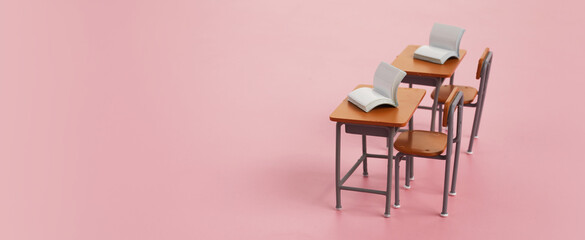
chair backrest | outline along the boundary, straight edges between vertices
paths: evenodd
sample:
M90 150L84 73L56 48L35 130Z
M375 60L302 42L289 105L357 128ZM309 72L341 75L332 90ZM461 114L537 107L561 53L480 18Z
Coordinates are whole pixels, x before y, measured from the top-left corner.
M480 85L478 91L478 99L477 103L479 106L483 106L484 101L487 89L488 81L490 73L492 59L493 57L493 52L488 49L490 48L486 48L483 53L478 63L478 69L476 74L476 78L481 80L480 81Z
M457 145L457 148L459 148L461 139L461 133L463 113L463 91L460 91L458 87L453 88L446 101L445 104L444 114L442 123L444 127L448 127L447 139L449 139L447 143L447 156L450 156L452 149L453 139ZM455 112L457 109L457 121L455 126L453 126L454 122ZM456 138L453 137L454 129L456 129Z
M454 105L454 109L455 107L456 109L462 99L463 94L459 89L458 87L454 87L450 93L448 97L445 102L444 112L442 122L443 127L447 127L448 125L448 120L450 116L450 113L453 113L455 109L451 110L451 105L455 104ZM461 93L459 99L457 96Z
M477 72L476 73L476 79L480 79L481 78L487 74L489 74L489 68L491 64L492 54L493 54L490 50L489 48L486 48L480 58L478 62Z

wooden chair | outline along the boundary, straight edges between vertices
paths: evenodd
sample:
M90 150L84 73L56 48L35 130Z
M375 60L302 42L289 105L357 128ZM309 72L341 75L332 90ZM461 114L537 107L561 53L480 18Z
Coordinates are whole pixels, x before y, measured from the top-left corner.
M413 159L418 157L441 160L445 160L445 171L444 184L443 203L441 216L445 217L448 215L447 210L449 177L451 168L451 160L454 154L453 175L452 178L450 195L456 195L455 191L459 156L460 149L462 116L464 93L455 87L448 96L445 102L445 107L443 121L443 126L448 127L447 133L417 130L413 130L401 133L395 140L394 147L398 152L395 159L395 201L394 208L400 208L399 193L399 163L404 158L406 165L405 187L410 189ZM454 126L454 114L457 109L457 122ZM452 150L453 143L456 143L456 149L454 153ZM453 138L453 130L456 126L456 136Z
M463 91L464 97L464 107L471 107L475 108L475 113L469 145L467 152L469 154L473 154L472 150L474 139L478 137L478 131L482 115L486 92L493 54L487 47L479 60L476 75L476 79L480 80L479 90L469 86L453 85L453 78L449 85L445 85L440 88L438 96L439 110L439 131L442 131L441 122L441 111L444 104L452 89L456 87ZM434 90L431 94L431 98L435 99L436 95ZM476 99L478 100L474 103L471 103Z

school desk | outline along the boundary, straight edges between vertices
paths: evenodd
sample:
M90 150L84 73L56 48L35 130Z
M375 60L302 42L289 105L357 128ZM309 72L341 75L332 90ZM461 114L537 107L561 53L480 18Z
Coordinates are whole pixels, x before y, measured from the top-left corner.
M366 113L348 101L347 98L331 113L330 120L336 122L336 164L335 168L336 196L336 208L341 210L341 190L355 191L385 195L386 197L386 204L384 216L390 217L390 204L392 169L393 143L395 134L400 127L404 127L410 121L409 127L412 127L411 118L425 95L426 91L422 89L408 88L399 88L397 92L398 107L382 106L377 107ZM387 184L385 191L353 187L343 185L358 167L363 163L363 175L367 177L367 158L382 158L388 160ZM362 135L362 155L346 174L341 179L340 166L341 125L345 125L345 129L346 133ZM373 136L386 137L388 150L387 155L371 154L367 153L366 140L366 135ZM373 87L370 85L360 85L355 88L361 87Z

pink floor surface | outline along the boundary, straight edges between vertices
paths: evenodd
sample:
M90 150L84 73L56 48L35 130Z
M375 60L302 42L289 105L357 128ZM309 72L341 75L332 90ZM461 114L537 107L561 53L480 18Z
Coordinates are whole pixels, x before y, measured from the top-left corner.
M585 239L585 163L581 150L585 133L583 100L584 6L578 1L320 1L67 1L1 1L0 6L0 223L0 239L544 239ZM335 211L334 176L334 124L327 117L355 85L370 82L379 61L390 62L408 44L425 44L434 21L466 28L461 47L469 51L456 73L455 83L478 86L474 76L478 58L486 46L494 51L494 60L482 125L473 156L462 152L457 197L450 197L448 218L439 217L442 189L442 162L418 160L412 190L401 189L402 209L392 209L392 218L383 218L384 196L350 192L342 192L343 211ZM348 181L355 186L385 189L385 161L372 160L369 179L356 174ZM359 137L343 135L343 166L346 171L360 152ZM415 115L416 128L428 128L430 113L420 110ZM465 109L463 142L468 143L473 110ZM371 138L370 149L374 152L384 152L383 139Z

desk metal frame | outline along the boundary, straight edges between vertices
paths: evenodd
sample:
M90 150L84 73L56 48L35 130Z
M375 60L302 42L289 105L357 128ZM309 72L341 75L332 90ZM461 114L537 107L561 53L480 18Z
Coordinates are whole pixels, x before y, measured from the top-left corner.
M390 216L391 189L392 185L393 151L393 143L395 135L399 130L399 128L404 127L408 124L411 130L413 125L413 115L425 95L426 91L422 89L417 89L399 88L397 92L400 106L396 108L390 107L375 109L370 112L366 113L349 102L345 99L333 112L330 116L330 120L336 122L335 191L336 189L336 208L341 210L341 190L356 191L361 192L378 194L386 196L386 205L384 214L385 218ZM378 190L361 188L349 186L343 186L346 182L361 164L363 167L363 175L367 177L368 173L367 168L368 158L379 158L386 159L388 163L387 183L386 190ZM346 174L341 175L341 127L345 125L345 132L349 134L356 134L362 136L362 155ZM386 137L388 150L387 155L377 154L371 154L367 152L367 146L366 137L371 136ZM358 85L356 89L360 87L373 87L370 85Z
M341 203L341 190L345 190L369 193L385 195L386 199L384 217L390 217L391 195L391 186L393 162L393 141L396 133L399 129L399 127L380 126L359 124L337 122L336 127L336 165L335 169L336 185L336 207L338 210L342 208ZM362 163L363 165L363 175L368 177L367 164L368 158L376 158L387 159L388 163L387 170L387 184L386 191L354 187L346 186L343 185ZM362 135L362 155L346 174L341 179L341 128L345 124L346 133ZM386 137L388 151L387 155L371 154L367 152L367 145L366 136L371 136ZM413 130L413 120L412 117L409 121L409 130ZM412 161L412 158L408 156L407 161ZM409 177L413 175L411 171ZM412 171L414 169L408 169Z

